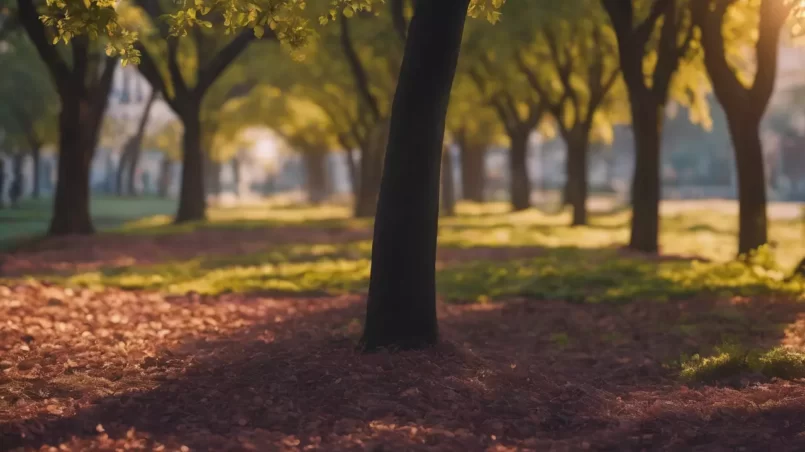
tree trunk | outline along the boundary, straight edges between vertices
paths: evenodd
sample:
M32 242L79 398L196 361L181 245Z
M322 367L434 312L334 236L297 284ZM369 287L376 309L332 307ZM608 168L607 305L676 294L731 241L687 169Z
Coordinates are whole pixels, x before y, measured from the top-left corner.
M361 149L360 175L359 194L356 200L355 209L355 216L359 218L374 217L377 211L378 195L380 189L381 177L383 175L385 150L388 143L389 135L389 121L383 121L377 125L368 144Z
M531 187L527 165L527 149L529 132L511 136L511 147L509 155L510 169L510 181L511 201L513 212L525 210L531 207L530 197L531 191Z
M462 184L462 198L466 200L480 203L484 202L485 180L485 149L482 147L471 147L465 141L460 144L460 157Z
M348 172L353 198L357 205L357 201L360 193L360 182L358 174L359 173L355 159L354 154L352 149L344 148L345 155Z
M34 146L31 151L32 159L32 172L33 178L32 182L33 184L32 191L31 195L33 199L39 199L41 195L41 148L38 146Z
M660 142L663 120L663 106L656 103L649 96L639 99L632 98L631 102L634 121L633 127L636 147L635 164L631 194L633 210L629 248L638 251L648 253L657 253L659 249L659 207L661 196L660 152Z
M581 136L579 137L574 137L568 140L568 159L571 164L568 168L572 175L569 186L570 203L573 209L573 214L571 226L577 226L586 225L588 221L587 208L587 203L589 190L588 183L588 141L586 137Z
M303 159L305 164L306 174L306 183L308 195L308 200L311 204L316 205L320 204L326 200L328 195L327 158L327 153L320 150L316 150L303 153Z
M574 161L575 155L573 155L569 145L568 145L565 164L566 170L566 179L562 191L561 202L563 207L568 205L573 206L574 202L573 197L574 191L573 187L578 186L578 178L576 174L576 170L578 166Z
M128 193L129 196L137 196L138 194L136 187L136 177L142 150L140 139L137 143L132 143L130 158L128 164L128 173L127 177Z
M173 163L168 157L164 157L160 165L158 188L158 195L162 198L167 198L169 194L170 187L172 180L172 171Z
M739 238L738 251L739 255L744 255L759 248L767 243L767 231L768 227L767 216L766 176L762 145L759 133L760 120L753 117L745 118L736 118L729 118L729 129L735 152L739 205Z
M13 178L9 192L9 198L12 206L17 207L24 190L24 174L23 170L24 158L24 154L17 152L12 159L12 170Z
M5 160L0 156L0 209L5 209L5 189L6 181Z
M456 198L455 191L454 171L452 158L449 149L445 147L442 154L442 185L441 190L442 210L443 216L451 216L455 215Z
M117 196L124 196L124 179L126 176L129 165L130 154L128 146L124 145L117 167L115 181L115 192Z
M182 118L184 127L182 165L182 175L178 211L174 222L181 223L204 220L206 216L206 202L204 162L204 157L201 147L201 133L198 104L189 106Z
M233 190L237 198L241 198L241 164L240 159L236 156L232 158L231 162L233 174Z
M86 101L68 97L62 99L62 109L59 120L59 150L56 191L52 217L48 234L52 236L93 234L95 230L90 216L90 166L97 138L97 134L100 121L93 117L96 113L90 111L91 107Z
M441 154L447 110L469 4L469 0L418 0L410 27L398 84L392 107L392 119L375 223L370 283L362 344L367 351L383 347L402 348L417 348L435 344L438 336L435 289L435 264L439 201Z

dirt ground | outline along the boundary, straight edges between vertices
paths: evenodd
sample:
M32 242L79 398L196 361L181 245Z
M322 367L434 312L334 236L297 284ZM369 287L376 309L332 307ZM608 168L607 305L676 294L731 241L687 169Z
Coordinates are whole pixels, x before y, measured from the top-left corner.
M519 298L484 304L439 304L442 343L433 349L418 352L362 354L354 349L361 332L364 304L362 295L308 297L261 294L187 295L170 297L159 293L116 290L72 290L35 281L16 281L0 287L0 450L360 450L383 451L432 450L523 450L546 451L604 450L805 451L805 387L798 381L770 380L748 374L716 385L683 385L674 364L682 356L717 346L726 335L760 347L782 344L800 346L805 333L805 304L775 297L704 299L659 303L645 301L626 304L578 304ZM90 253L76 254L74 244L60 250L34 251L6 260L5 275L46 268L48 263L110 265L121 255L99 240ZM228 243L208 232L187 238L144 238L126 243L127 250L138 249L143 260L192 255L204 240L206 253ZM262 235L249 242L251 232L239 236L245 250L270 243ZM364 237L367 231L341 232L344 241ZM317 238L338 241L339 235ZM514 258L504 253L494 258Z

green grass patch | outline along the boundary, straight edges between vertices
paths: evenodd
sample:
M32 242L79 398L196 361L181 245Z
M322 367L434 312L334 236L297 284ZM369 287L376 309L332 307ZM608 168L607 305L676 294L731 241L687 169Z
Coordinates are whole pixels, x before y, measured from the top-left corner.
M647 301L660 302L702 296L745 296L777 294L797 298L805 291L805 283L800 279L785 281L782 272L771 270L769 264L737 261L722 263L680 261L661 261L622 257L617 250L597 250L563 248L548 250L544 256L506 262L487 260L453 264L437 271L437 291L449 302L483 302L520 297L590 303ZM288 245L266 252L237 255L198 258L152 265L117 267L69 275L40 275L41 278L68 285L100 289L106 287L155 290L174 294L192 291L209 294L271 290L293 293L314 291L337 293L361 291L367 288L369 279L371 244L368 240L345 244Z
M805 354L785 347L777 347L768 351L748 350L736 345L725 345L717 348L714 355L706 357L696 356L682 358L680 376L685 381L712 384L746 374L755 374L762 375L768 378L795 379L805 378Z

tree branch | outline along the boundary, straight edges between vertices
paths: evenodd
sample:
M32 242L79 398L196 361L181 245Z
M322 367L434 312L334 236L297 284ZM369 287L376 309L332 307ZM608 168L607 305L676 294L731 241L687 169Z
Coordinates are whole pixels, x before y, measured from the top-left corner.
M378 101L375 96L371 93L368 75L355 49L350 30L349 19L343 15L340 22L340 38L341 46L351 71L360 96L362 98L375 120L381 119L381 114Z
M408 24L405 15L405 0L391 0L390 3L393 25L397 34L401 41L405 42L407 36Z
M781 0L762 0L760 11L759 36L755 46L757 62L757 72L749 94L752 103L765 111L774 88L776 78L779 54L778 45L781 30L793 8L794 2L785 3Z
M197 94L203 95L206 91L223 72L248 46L255 38L252 30L245 30L232 40L211 59L208 65L201 70L195 90ZM270 36L276 39L276 35L271 32Z
M725 40L722 32L725 15L728 7L735 0L716 0L715 8L711 9L711 0L706 0L694 4L691 8L694 15L694 20L701 30L701 41L704 52L705 65L712 82L713 89L720 102L727 108L731 106L747 105L748 97L748 92L730 66L726 58Z
M170 105L172 109L178 113L178 106L174 98L172 98L168 95L166 83L157 66L152 56L141 42L135 43L135 47L141 54L140 63L137 67L139 71L149 82L154 90L161 92L165 101Z

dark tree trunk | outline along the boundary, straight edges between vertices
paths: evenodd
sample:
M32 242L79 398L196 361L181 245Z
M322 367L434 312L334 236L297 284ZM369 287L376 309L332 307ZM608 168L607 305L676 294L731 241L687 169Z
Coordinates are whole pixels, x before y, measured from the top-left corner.
M128 164L127 186L128 196L137 196L138 192L136 186L136 177L142 150L140 139L136 144L132 143L131 155Z
M32 158L32 172L33 178L32 182L33 186L31 195L33 199L39 199L41 195L41 147L34 145L31 152Z
M389 135L389 122L383 121L377 126L368 144L361 149L360 175L359 194L356 200L355 211L355 216L359 218L366 218L375 216L377 210L378 196L384 168L383 164L385 155L385 150L388 143Z
M129 196L137 196L136 181L137 172L142 152L142 144L146 127L150 114L152 108L158 94L158 90L153 90L140 118L137 129L132 137L126 142L120 164L119 171L125 169L127 172L127 191ZM121 175L118 175L118 184L120 184ZM118 185L118 194L120 195L121 188ZM123 157L126 157L125 163Z
M6 178L5 161L0 156L0 209L5 209L5 192Z
M198 104L186 107L182 120L184 127L183 145L182 176L180 189L179 206L175 222L180 223L205 220L206 216L206 200L204 163L204 157L201 147L201 131Z
M124 145L117 167L115 178L115 193L119 196L124 196L124 180L127 174L127 169L129 166L130 154L128 146Z
M94 117L97 113L91 111L91 106L85 101L69 97L62 99L62 109L59 120L59 152L57 181L53 212L48 234L52 236L65 235L91 234L95 232L90 213L90 165L96 142L99 123Z
M578 166L574 161L574 157L569 146L568 146L565 163L566 171L566 178L565 183L562 189L562 193L561 200L562 206L574 205L573 194L573 187L578 184L577 177L575 171Z
M417 348L435 344L438 336L435 289L435 266L439 200L441 155L448 104L458 59L469 0L418 0L409 29L405 52L392 109L392 119L375 223L371 273L364 333L362 343L366 351L383 347L402 348Z
M461 159L460 157L462 184L462 198L466 200L480 203L484 202L485 180L485 150L481 147L471 147L465 142L460 144Z
M241 164L240 159L236 155L231 161L232 168L233 174L233 191L238 198L241 196Z
M162 198L167 198L169 194L170 187L172 180L172 171L173 163L168 157L164 157L160 164L159 176L158 189L158 195Z
M12 206L17 207L24 190L24 174L23 170L24 158L24 154L18 153L12 157L12 172L13 178L9 192L9 198Z
M446 147L443 151L442 164L442 185L441 189L442 213L445 216L451 216L455 215L456 198L455 191L454 171L452 158L448 149Z
M747 115L750 118L733 118L728 120L731 138L735 150L739 205L739 235L738 254L745 255L768 243L767 232L768 227L767 214L766 176L762 145L759 134L760 120Z
M510 167L510 179L511 203L513 211L520 211L525 210L531 207L530 194L531 196L531 187L527 165L528 133L522 133L511 137L511 147L509 155Z
M571 164L568 168L573 176L570 180L570 202L573 209L572 226L577 226L586 225L588 221L587 203L589 190L588 183L588 141L585 135L568 139L568 156Z
M631 99L634 120L633 127L636 147L635 166L631 194L633 210L629 248L638 251L648 253L657 253L659 249L659 208L661 196L660 153L660 144L663 116L662 105L658 105L649 97L641 99Z
M354 200L355 200L356 204L360 193L360 186L359 173L355 159L354 155L353 150L347 148L344 150L346 158L346 161L351 188Z
M317 205L322 203L327 199L329 192L328 188L327 165L327 153L316 149L316 151L307 152L303 154L306 173L306 182L308 197L308 201L312 204Z

